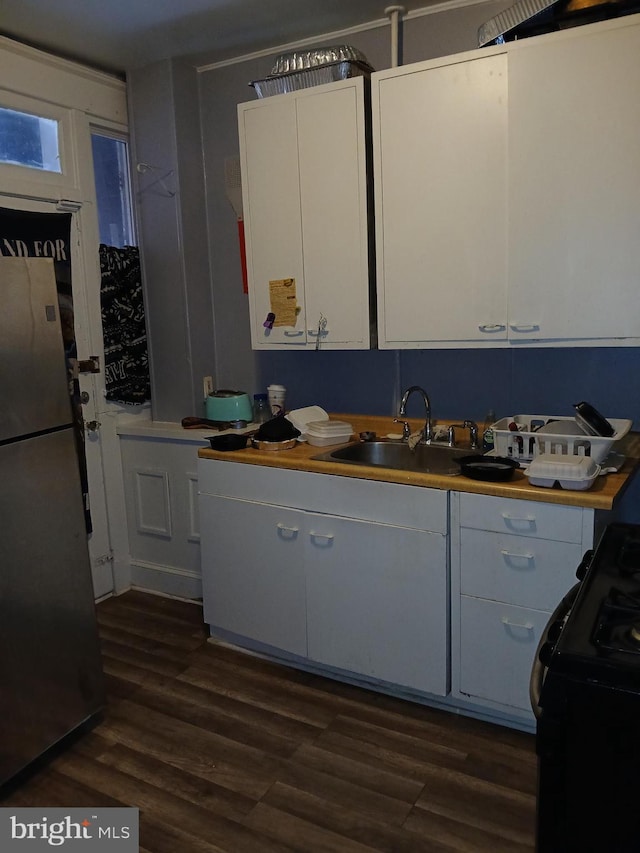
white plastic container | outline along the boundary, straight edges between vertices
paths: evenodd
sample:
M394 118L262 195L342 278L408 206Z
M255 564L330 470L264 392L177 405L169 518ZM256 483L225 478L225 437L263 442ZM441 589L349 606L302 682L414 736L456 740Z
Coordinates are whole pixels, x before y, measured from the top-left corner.
M602 437L585 434L573 417L556 417L544 415L529 415L525 414L499 420L493 425L495 454L525 462L545 454L567 456L590 457L598 463L602 462L608 455L614 443L624 437L631 430L632 420L608 419L615 431L612 437ZM516 423L517 430L509 430L510 423Z
M593 458L582 456L573 455L541 454L532 461L525 473L531 485L552 488L557 482L563 489L583 491L592 487L601 471L601 467Z
M350 440L353 430L352 425L347 422L336 420L328 419L326 420L312 421L307 424L304 436L309 444L315 446L326 446L346 443Z
M309 423L313 421L329 421L329 415L325 410L318 406L310 406L289 411L285 416L293 425L297 429L304 434Z

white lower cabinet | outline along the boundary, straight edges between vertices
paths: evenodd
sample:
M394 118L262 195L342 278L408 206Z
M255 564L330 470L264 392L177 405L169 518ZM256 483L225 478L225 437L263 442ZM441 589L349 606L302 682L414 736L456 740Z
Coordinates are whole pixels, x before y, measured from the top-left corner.
M529 700L529 678L539 639L552 611L575 582L575 569L611 514L584 508L416 487L213 460L200 459L198 469L204 615L212 636L302 664L411 695L529 730L534 722Z
M449 654L447 512L447 493L433 490L207 460L200 460L200 518L202 538L204 616L213 634L240 644L247 638L254 647L266 646L371 680L440 696L448 694Z
M127 524L131 581L134 586L163 594L198 600L202 596L201 577L200 534L198 522L197 492L198 488L196 471L199 442L192 437L184 440L156 436L139 432L127 432L124 426L120 435L120 443Z
M306 556L308 657L312 660L384 681L443 696L448 692L446 538L439 534L329 516L310 516Z
M516 720L529 721L533 719L529 697L529 678L539 639L552 611L575 582L575 571L585 551L593 545L595 517L594 510L472 494L451 493L452 636L452 696L486 707Z
M297 655L306 656L306 626L305 581L303 569L304 513L280 507L210 495L200 497L203 566L206 570L203 585L204 618L207 623L233 633Z

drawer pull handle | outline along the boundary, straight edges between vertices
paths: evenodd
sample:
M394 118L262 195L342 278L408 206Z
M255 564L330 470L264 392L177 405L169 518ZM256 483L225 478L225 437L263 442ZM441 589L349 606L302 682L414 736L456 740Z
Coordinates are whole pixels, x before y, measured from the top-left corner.
M536 531L536 516L522 516L512 515L505 511L502 515L506 528L515 531Z
M507 521L529 523L535 523L535 516L521 516L511 515L510 513L504 512L501 516Z
M284 334L287 337L299 337L303 335L304 335L304 330L300 330L296 331L285 331Z
M510 329L515 332L528 333L536 332L540 330L540 326L537 324L524 324L510 323Z
M328 549L332 547L334 536L333 534L327 534L317 533L313 531L310 531L309 536L311 541L316 548Z
M498 332L505 331L506 327L504 324L483 324L478 327L481 332L488 333L494 333Z
M281 523L277 523L276 527L280 535L284 538L292 539L296 537L299 531L299 527L289 527Z
M520 623L512 621L507 617L502 617L501 621L506 627L510 628L514 628L521 629L529 631L533 631L534 627L534 624L529 622L524 623Z
M506 560L525 560L530 562L535 559L535 555L529 553L521 554L510 552L506 549L502 549L501 553Z

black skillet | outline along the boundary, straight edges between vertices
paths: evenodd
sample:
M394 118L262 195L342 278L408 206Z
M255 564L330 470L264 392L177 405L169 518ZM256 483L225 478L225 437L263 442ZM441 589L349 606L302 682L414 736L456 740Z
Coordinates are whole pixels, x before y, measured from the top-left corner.
M466 476L473 479L496 482L509 480L513 477L514 471L520 466L515 460L503 457L472 455L459 458L456 460L460 466L462 475Z

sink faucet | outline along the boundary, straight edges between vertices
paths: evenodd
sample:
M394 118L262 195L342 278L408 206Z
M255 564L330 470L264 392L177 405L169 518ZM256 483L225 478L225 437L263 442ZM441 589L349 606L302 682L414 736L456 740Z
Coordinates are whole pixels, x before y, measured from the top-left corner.
M460 424L454 424L448 427L448 442L450 446L455 446L455 429L460 428L469 429L470 433L470 448L475 450L479 448L478 439L478 426L473 420L464 420L464 422Z
M430 443L432 439L433 435L431 416L431 406L428 394L421 386L412 385L403 393L398 413L398 419L406 418L406 407L408 399L413 392L419 393L422 397L424 402L426 415L425 420L425 424L422 431L422 437L421 441L425 443Z

